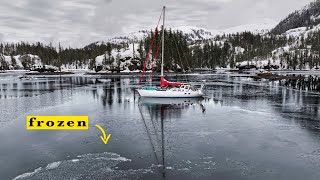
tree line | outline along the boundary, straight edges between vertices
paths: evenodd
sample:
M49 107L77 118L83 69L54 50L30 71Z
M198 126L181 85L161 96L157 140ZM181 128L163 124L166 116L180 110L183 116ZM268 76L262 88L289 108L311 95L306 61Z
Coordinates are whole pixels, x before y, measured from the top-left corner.
M292 37L270 33L262 35L248 32L216 36L215 38L206 40L199 42L189 42L187 35L180 31L173 31L169 29L164 31L165 37L165 52L164 57L165 61L165 69L177 71L193 69L194 68L207 68L228 67L232 68L236 67L239 62L246 61L257 62L261 60L269 60L269 66L276 59L280 60L280 66L272 68L303 69L308 66L318 68L320 65L319 50L320 52L320 31L310 33L306 36ZM96 64L95 60L97 56L104 55L103 65L107 65L119 60L119 57L111 57L112 51L116 51L121 55L120 51L129 47L128 42L117 43L94 43L82 48L73 48L69 47L65 48L61 46L55 47L52 44L46 45L42 43L29 43L25 42L15 43L0 43L0 54L7 56L11 56L13 65L15 60L14 56L19 55L27 58L27 54L38 55L44 64L53 65L59 67L64 64L75 64L79 66L87 63L92 70ZM137 69L142 69L151 44L154 31L151 31L147 36L140 41L137 50L141 66ZM153 48L151 52L151 57L150 62L152 62L161 43L161 38L162 30L158 30L156 34ZM158 60L156 62L156 70L158 71L160 67L162 52L160 48ZM5 59L0 55L0 65L2 69L7 69L8 65L5 66ZM29 63L25 63L26 68ZM148 66L149 70L152 67Z
M310 3L307 7L302 10L296 11L290 14L277 25L272 31L272 33L279 34L285 33L288 30L300 27L309 27L311 28L316 25L320 24L320 17L319 19L320 11L320 0L314 0L316 1Z
M107 43L100 43L102 44L94 43L89 45L83 48L73 48L69 47L65 48L60 45L60 43L58 47L54 47L50 42L49 46L39 42L35 43L21 42L17 43L0 43L0 55L9 56L11 57L13 67L16 63L16 60L14 56L20 55L22 58L29 54L36 55L40 58L43 64L56 66L58 67L64 64L71 64L73 63L80 66L89 62L91 62L91 68L95 67L94 60L97 56L107 53L111 53L112 49L117 48L122 45ZM2 64L2 69L7 69L4 66L8 67L3 57L0 56L0 67Z

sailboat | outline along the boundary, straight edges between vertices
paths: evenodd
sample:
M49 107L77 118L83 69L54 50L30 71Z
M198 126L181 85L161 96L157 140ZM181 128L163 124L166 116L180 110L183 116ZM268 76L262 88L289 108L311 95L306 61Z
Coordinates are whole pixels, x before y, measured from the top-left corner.
M190 98L203 97L204 95L203 91L204 85L201 85L201 88L198 89L186 83L174 82L167 81L164 77L164 43L165 11L166 7L164 5L162 14L163 16L163 22L162 29L163 27L162 36L162 50L161 71L161 76L160 87L155 87L145 86L141 88L137 89L138 92L141 97L165 98Z

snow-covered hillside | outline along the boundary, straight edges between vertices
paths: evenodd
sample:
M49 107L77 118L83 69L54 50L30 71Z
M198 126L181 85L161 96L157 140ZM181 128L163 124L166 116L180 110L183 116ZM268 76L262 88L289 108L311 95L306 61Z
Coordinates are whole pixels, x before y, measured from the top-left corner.
M320 24L319 24L315 26L314 26L311 28L305 27L301 27L293 29L291 29L285 32L284 34L288 36L286 37L290 37L290 36L295 38L300 37L304 36L303 37L305 38L312 33L320 31Z
M228 28L224 29L208 29L200 27L192 26L184 26L168 27L168 29L170 29L174 31L181 31L187 36L188 40L188 41L193 42L211 39L218 35L229 34L235 34L239 32L239 33L247 31L257 34L264 34L268 32L277 25L277 22L270 19L264 19L263 21L258 23L252 24L246 24ZM95 43L97 45L105 44L110 43L118 44L121 43L137 43L141 40L142 40L147 36L149 35L151 31L149 30L139 30L141 31L134 32L128 33L130 34L125 34L111 38L108 39L104 41L100 41Z
M214 39L217 35L237 34L243 32L250 32L254 34L258 34L269 39L272 35L269 33L278 33L275 39L284 37L288 38L288 43L280 46L275 46L277 49L269 49L265 58L259 57L255 57L252 59L248 59L242 62L238 62L236 66L244 66L253 65L259 68L270 67L268 68L285 69L317 69L319 65L315 65L318 58L319 54L314 53L314 46L304 44L304 40L308 38L310 44L310 36L316 32L320 32L320 0L318 0L306 6L301 10L293 13L279 23L276 22L270 19L265 19L261 22L253 24L246 24L228 28L226 29L221 29L211 30L203 28L191 26L179 26L171 28L174 31L181 31L186 35L191 48L197 46L202 48L206 40L210 40L222 48L225 42L228 41L227 36L225 36L221 39ZM123 42L130 43L137 43L149 34L150 34L150 30L144 30L109 39L106 41L100 43L112 42L113 43L119 43ZM117 55L120 59L132 54L132 49L122 50L120 52L112 51L112 56L115 60ZM234 49L234 55L243 54L249 49L247 48L253 45L248 44L244 47L236 46L234 47L230 42L230 46ZM96 58L97 64L103 64L103 59L106 59L106 55L101 55ZM272 42L278 43L276 40ZM292 64L293 58L295 62ZM305 20L302 23L301 19ZM137 50L137 44L135 44ZM116 61L112 61L113 64Z
M303 27L309 27L317 25L320 23L320 0L315 0L301 9L294 12L290 14L284 19L273 29L272 30L273 33L280 34L284 33L289 30L298 28Z
M271 33L277 35L277 38L281 38L285 37L288 40L286 45L273 50L268 58L262 58L256 57L243 62L237 63L237 67L252 67L254 66L260 68L266 67L270 68L283 69L291 69L312 70L319 69L320 64L319 43L320 21L320 0L315 0L301 9L294 12L290 14L285 18L271 30Z
M25 55L17 55L12 57L10 56L5 56L1 54L0 55L0 69L26 69L39 68L43 66L43 64L40 58L36 55L29 54Z
M319 69L318 65L313 65L309 63L313 61L319 59L319 53L312 51L312 46L308 44L304 44L305 39L310 38L312 39L313 33L320 32L320 24L312 27L300 27L293 29L288 30L284 33L277 36L284 36L289 39L292 39L292 42L283 47L278 48L272 51L270 57L265 59L260 59L258 58L252 59L238 63L237 64L238 67L243 67L247 66L247 67L252 65L258 68L262 68L267 67L277 69L285 69L285 70L289 69L296 70L296 69L303 70L314 70ZM294 58L296 62L288 62L287 58L290 56ZM313 64L317 64L314 61Z
M246 24L233 27L223 30L223 33L228 34L233 34L247 31L251 32L255 34L263 34L267 33L278 24L278 22L271 19L265 19L261 22L252 24Z
M133 44L129 44L129 47L124 49L120 49L119 51L115 49L112 50L110 56L107 52L104 54L96 57L95 62L96 60L96 67L101 66L103 71L104 70L108 70L110 71L115 69L119 67L120 72L121 71L125 71L125 72L138 70L142 63L138 60L139 58L138 48L139 44L137 43L131 43Z

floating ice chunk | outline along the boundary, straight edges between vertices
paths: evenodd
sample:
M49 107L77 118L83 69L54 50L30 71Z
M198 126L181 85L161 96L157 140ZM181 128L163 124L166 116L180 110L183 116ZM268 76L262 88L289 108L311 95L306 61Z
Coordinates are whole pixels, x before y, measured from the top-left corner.
M13 180L17 180L27 178L32 176L38 172L42 170L42 168L41 167L36 169L32 172L25 173L14 178Z
M57 161L59 162L54 162L47 165L46 168L47 170L52 169L54 169L58 167L61 163L61 161Z

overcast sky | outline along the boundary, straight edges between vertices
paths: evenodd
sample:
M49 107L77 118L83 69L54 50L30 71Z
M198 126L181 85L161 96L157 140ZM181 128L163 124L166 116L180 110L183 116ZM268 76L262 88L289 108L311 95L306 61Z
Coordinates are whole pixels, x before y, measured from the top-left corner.
M271 19L275 21L279 21L292 12L301 8L313 0L10 0L0 0L0 42L8 42L27 41L31 42L40 41L45 43L54 42L52 43L62 42L63 46L81 47L95 41L104 40L111 36L132 32L141 29L149 29L155 26L161 11L163 5L167 5L167 18L168 26L174 27L181 26L197 26L209 29L222 29L245 24L261 23L267 19Z

